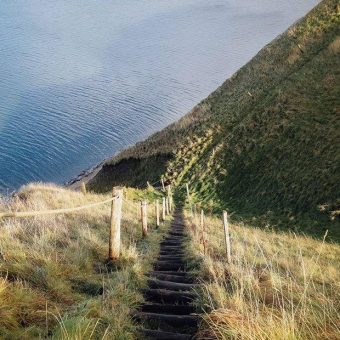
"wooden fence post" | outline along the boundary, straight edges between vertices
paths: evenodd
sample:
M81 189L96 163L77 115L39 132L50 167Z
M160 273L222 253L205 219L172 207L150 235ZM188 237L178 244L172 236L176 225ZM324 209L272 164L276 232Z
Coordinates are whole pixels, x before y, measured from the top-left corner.
M165 219L166 207L165 197L163 197L162 200L162 220L164 223Z
M202 208L201 210L200 223L202 235L202 241L204 250L204 254L206 254L206 246L205 233L204 216L204 211Z
M144 239L147 235L148 230L147 229L147 203L146 201L142 201L141 204L141 208L142 226L142 235Z
M230 265L231 261L231 251L230 238L228 222L228 216L226 211L223 211L223 221L225 238L227 257L227 261Z
M169 200L167 196L165 200L166 202L166 215L169 215Z
M171 213L172 209L172 201L171 199L172 195L171 191L171 187L169 184L167 187L168 195L167 199L168 199L169 210Z
M190 196L188 183L186 183L186 186L187 196L189 204L190 204Z
M119 258L120 254L120 249L121 219L122 201L123 197L123 189L116 186L113 190L113 195L114 199L111 205L111 221L110 226L109 249L109 259L112 260Z
M170 213L173 209L173 199L171 195L169 198L169 207Z
M158 198L155 202L155 206L156 220L156 228L159 228L160 224L159 208L159 201Z
M165 191L164 181L163 178L161 178L162 190L164 193Z
M193 208L190 196L189 187L188 183L186 183L186 188L188 203L190 208L191 214L192 217L193 215Z
M85 196L87 192L86 188L86 186L85 182L81 182L81 188L80 188L82 193L83 193Z

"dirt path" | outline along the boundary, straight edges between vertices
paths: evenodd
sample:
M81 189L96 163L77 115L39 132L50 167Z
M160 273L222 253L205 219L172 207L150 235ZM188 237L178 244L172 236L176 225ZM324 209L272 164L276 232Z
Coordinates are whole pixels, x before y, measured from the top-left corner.
M142 322L145 327L141 331L144 339L165 339L169 340L174 339L179 340L192 339L197 329L198 317L195 313L195 307L191 304L195 295L192 290L196 285L193 278L185 269L184 248L183 242L185 241L186 235L184 229L185 228L182 214L179 210L175 210L174 217L168 235L161 243L160 252L159 256L154 265L154 271L148 273L148 288L143 291L145 298L147 302L141 306L135 317Z

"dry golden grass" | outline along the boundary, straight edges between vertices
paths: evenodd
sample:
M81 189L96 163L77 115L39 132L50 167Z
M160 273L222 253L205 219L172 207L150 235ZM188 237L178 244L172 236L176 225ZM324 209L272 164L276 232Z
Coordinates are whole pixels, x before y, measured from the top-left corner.
M71 214L21 219L4 219L0 221L0 339L25 339L50 337L58 339L135 339L135 327L129 315L130 311L143 299L138 290L145 284L144 271L149 268L158 249L158 243L167 225L155 232L153 209L149 209L149 220L151 231L147 240L142 240L138 214L139 204L131 202L139 197L152 197L158 194L151 189L147 191L139 191L128 189L124 191L130 202L123 201L122 238L122 251L120 260L113 264L107 266L108 243L110 212L110 204L103 205ZM53 209L78 206L106 199L109 195L83 194L52 185L32 184L23 188L16 197L9 202L3 200L0 204L0 211L19 211Z
M222 220L211 217L206 217L207 256L203 256L203 246L198 247L202 234L199 225L198 218L194 219L187 215L188 222L191 227L192 239L191 252L202 259L201 270L199 274L204 284L198 303L205 311L204 320L200 333L202 339L307 339L340 339L340 245L331 244L291 233L281 233L255 228L246 225L230 223L232 242L232 264L227 264Z

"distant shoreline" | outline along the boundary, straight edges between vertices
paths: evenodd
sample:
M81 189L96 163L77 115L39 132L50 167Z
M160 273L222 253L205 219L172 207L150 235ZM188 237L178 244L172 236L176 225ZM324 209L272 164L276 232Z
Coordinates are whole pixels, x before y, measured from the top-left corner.
M82 182L87 183L96 176L106 162L109 158L107 158L102 161L96 165L86 170L81 171L80 174L70 180L64 184L64 186L70 189L77 190L79 189Z

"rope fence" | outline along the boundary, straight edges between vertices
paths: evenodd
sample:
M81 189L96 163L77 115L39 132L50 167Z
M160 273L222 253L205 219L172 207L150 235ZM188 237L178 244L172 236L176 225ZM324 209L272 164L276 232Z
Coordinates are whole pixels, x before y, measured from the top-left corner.
M123 201L130 211L137 214L140 218L143 238L146 238L148 234L148 208L150 205L154 205L155 213L155 220L156 228L159 228L161 221L164 223L166 219L166 215L170 215L172 211L173 200L170 184L165 191L163 179L162 180L162 189L164 188L162 195L162 203L161 207L158 199L157 198L153 204L148 203L144 198L139 204L124 198L123 188L119 187L114 187L112 193L112 197L99 202L95 202L76 207L46 210L36 211L25 211L19 212L15 211L5 212L0 212L0 220L6 218L23 218L41 216L63 214L67 214L82 210L87 209L106 204L111 203L110 223L109 244L109 252L108 256L110 260L114 260L120 258L121 234L121 226ZM81 192L85 195L87 194L86 186L83 182L80 188ZM161 181L159 181L152 183L155 184ZM150 187L150 183L146 184Z
M112 202L115 198L116 197L111 198L103 201L91 203L86 205L70 208L66 208L49 210L35 211L13 212L8 212L0 213L0 219L3 218L21 218L39 216L49 215L60 214L65 214L73 212L90 208L108 203Z

